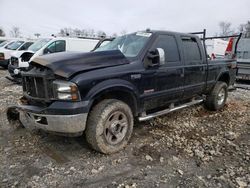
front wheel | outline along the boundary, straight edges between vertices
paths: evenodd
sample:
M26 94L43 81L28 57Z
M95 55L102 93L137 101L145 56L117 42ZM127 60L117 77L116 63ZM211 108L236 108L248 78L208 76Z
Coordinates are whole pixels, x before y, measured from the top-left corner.
M107 154L118 152L126 146L131 136L133 129L133 115L131 110L129 106L123 102L118 100L112 99L105 99L95 106L94 106L89 115L87 123L86 131L85 131L87 142L90 144L92 148L100 152Z
M205 103L205 107L210 110L218 110L224 107L225 104L228 96L228 87L226 83L224 82L218 81L210 93L210 94L207 95Z

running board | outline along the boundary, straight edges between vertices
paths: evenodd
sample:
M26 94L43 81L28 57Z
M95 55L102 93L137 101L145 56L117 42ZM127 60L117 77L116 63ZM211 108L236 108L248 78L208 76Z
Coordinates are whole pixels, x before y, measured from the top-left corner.
M203 102L203 99L198 99L200 100L194 100L192 101L179 106L170 108L160 111L154 113L139 117L139 119L138 117L139 121L145 121L153 118L159 116L175 111L180 109L188 107L193 105L198 104Z

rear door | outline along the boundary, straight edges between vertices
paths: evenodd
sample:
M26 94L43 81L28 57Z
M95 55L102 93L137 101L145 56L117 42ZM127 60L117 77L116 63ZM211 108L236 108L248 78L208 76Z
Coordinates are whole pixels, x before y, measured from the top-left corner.
M202 93L205 88L206 84L207 63L204 59L204 56L203 51L200 50L204 48L203 47L200 41L195 37L186 36L182 36L181 38L183 51L183 56L185 64L184 69L185 74L184 89L184 98L189 98Z

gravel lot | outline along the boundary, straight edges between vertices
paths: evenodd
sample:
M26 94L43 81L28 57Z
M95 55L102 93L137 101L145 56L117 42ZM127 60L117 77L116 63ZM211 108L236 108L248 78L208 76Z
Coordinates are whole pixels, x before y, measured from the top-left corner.
M86 143L84 137L68 138L50 135L42 132L32 133L17 125L9 124L6 118L5 112L8 105L15 104L22 93L21 87L5 79L6 71L0 69L0 187L127 187L243 187L250 187L250 90L239 89L230 93L228 102L225 108L218 112L208 112L201 106L197 106L172 113L152 121L141 123L136 123L130 144L121 152L111 155L104 155L91 150Z

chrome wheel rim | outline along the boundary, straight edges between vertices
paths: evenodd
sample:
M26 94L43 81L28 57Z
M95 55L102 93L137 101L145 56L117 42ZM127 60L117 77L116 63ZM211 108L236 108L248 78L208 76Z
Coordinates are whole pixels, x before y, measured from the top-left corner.
M124 138L127 132L129 122L127 117L124 113L120 111L115 111L117 112L113 112L107 119L105 124L104 135L107 142L108 143L112 145L115 145L121 142Z
M219 92L217 98L217 103L218 105L222 105L225 99L225 91L223 87Z

